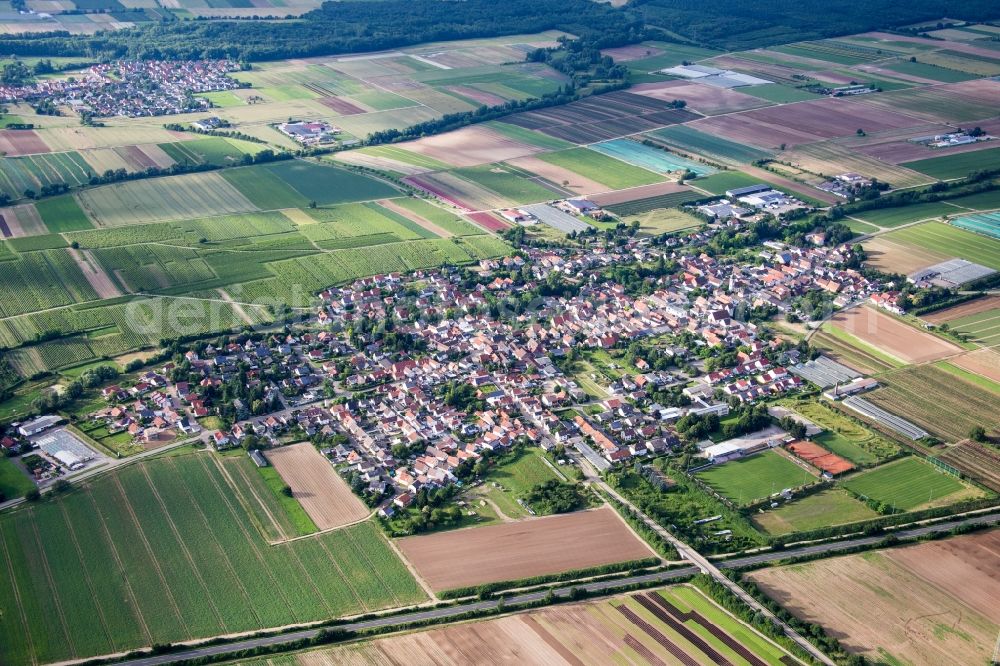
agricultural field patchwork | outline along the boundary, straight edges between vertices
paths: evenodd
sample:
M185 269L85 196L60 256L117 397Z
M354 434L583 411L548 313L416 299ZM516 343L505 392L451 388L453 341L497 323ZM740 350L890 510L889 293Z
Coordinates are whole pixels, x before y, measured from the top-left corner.
M1000 148L990 148L990 149L961 153L904 163L906 168L926 174L942 180L962 178L974 171L992 168L1000 161Z
M761 570L747 577L796 616L819 624L838 637L844 649L875 661L932 666L942 663L980 663L990 658L1000 625L1000 614L994 601L999 593L996 550L1000 545L1000 532L996 530L904 547Z
M749 663L783 666L798 663L785 650L720 607L694 586L682 585L579 604L568 604L479 622L454 625L280 657L280 666L309 666L319 663L389 663L403 654L415 662L432 666L444 666L455 662L450 654L472 655L491 663L581 664L598 666L619 659L634 663L672 663L680 655L694 663ZM250 664L260 666L277 661L261 659Z
M913 422L945 441L955 442L967 437L972 429L978 426L984 427L988 432L1000 432L1000 415L996 411L997 395L931 364L900 369L880 375L879 382L885 386L869 394L865 397L885 409Z
M957 257L995 269L1000 269L1000 242L966 230L937 222L927 222L891 232L879 237L879 241L888 241L916 251L926 250L938 256ZM927 261L924 266L937 262ZM898 272L910 272L902 269Z
M17 609L11 622L1 623L0 653L6 663L47 662L119 651L146 645L270 627L422 601L421 590L371 522L278 546L269 546L235 493L246 493L273 514L282 511L272 498L225 474L212 454L194 453L134 465L92 483L69 496L0 517L0 543L6 556L0 594L5 608Z

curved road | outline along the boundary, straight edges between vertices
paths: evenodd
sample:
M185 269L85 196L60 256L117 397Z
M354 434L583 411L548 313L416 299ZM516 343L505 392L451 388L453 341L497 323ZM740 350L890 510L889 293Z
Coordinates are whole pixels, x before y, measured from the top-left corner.
M255 647L277 645L301 639L315 637L323 628L314 628L271 636L246 639L219 645L197 647L168 654L133 659L121 662L130 666L157 666L191 658L218 655ZM367 620L339 625L335 628L354 631L385 627L422 620L445 619L472 611L497 608L498 600L487 600L453 606ZM722 564L727 567L738 567L769 562L792 557L836 552L879 542L888 535L863 537L837 542L819 544L787 550L768 552L728 560ZM592 593L600 593L610 588L637 583L667 582L699 573L699 567L691 566L669 571L569 586L555 591L556 596L566 598L572 587L578 587ZM891 534L901 538L916 537L949 530L961 525L980 525L1000 522L1000 512L898 531ZM505 605L512 607L542 599L548 592L544 590L515 595L505 599Z

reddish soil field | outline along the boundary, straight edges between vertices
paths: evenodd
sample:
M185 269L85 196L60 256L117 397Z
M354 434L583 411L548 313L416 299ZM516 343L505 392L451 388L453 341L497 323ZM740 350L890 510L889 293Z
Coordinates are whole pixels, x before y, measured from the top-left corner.
M112 150L127 162L131 164L138 170L143 170L147 168L159 166L138 146L128 146L126 147L117 147Z
M607 186L582 176L562 167L555 165L533 156L529 156L507 161L511 165L529 171L552 183L557 184L562 188L573 192L579 195L587 195L608 190Z
M492 106L504 104L507 99L498 95L466 86L449 86L445 89L458 95L472 100L482 105Z
M922 317L922 319L934 324L940 324L994 309L1000 307L1000 296L994 295L982 297L951 307L940 310Z
M607 192L591 196L590 200L601 206L608 206L652 197L660 195L679 192L692 191L691 188L672 182L663 182L621 190Z
M762 123L755 120L745 113L708 118L690 123L691 128L710 134L714 134L733 141L772 150L779 150L782 144L789 148L797 145L816 142L824 138L818 135L802 132L777 124Z
M635 85L630 91L646 96L667 101L682 99L687 102L687 107L706 115L713 115L769 106L771 102L739 92L707 85L682 81L671 81L663 83L651 83Z
M334 97L326 97L316 100L320 103L338 113L342 115L352 115L366 113L366 110L346 100Z
M482 212L478 213L473 213L465 216L470 220L479 226L484 228L492 232L501 232L511 227L512 225L495 217L491 213Z
M827 450L821 446L811 441L803 441L799 440L788 445L787 449L797 457L807 462L817 468L834 476L855 468L853 464L847 460Z
M831 98L791 104L749 112L744 115L761 122L783 126L805 133L826 138L841 136L852 135L860 128L868 132L913 126L919 122L910 117L894 111L867 107L857 104L849 104L850 100Z
M369 511L327 460L308 441L270 450L265 456L292 489L293 497L298 500L320 530L325 530L343 526L363 520L369 515Z
M411 177L404 178L404 182L427 192L446 202L466 211L470 211L475 210L476 206L461 199L453 193L431 181L429 176L427 177L409 176Z
M0 151L8 156L17 156L51 152L50 148L34 130L0 130Z
M851 334L866 343L880 349L904 362L916 364L940 359L960 352L961 348L940 338L912 327L888 315L867 306L861 306L837 313L829 321L835 326Z
M652 550L634 535L613 509L605 508L489 526L472 528L404 538L397 542L404 556L434 591L439 591L555 573L656 556Z
M395 203L391 200L382 200L377 203L383 207L396 213L420 226L434 234L442 238L448 238L453 236L454 234L448 231L408 209Z

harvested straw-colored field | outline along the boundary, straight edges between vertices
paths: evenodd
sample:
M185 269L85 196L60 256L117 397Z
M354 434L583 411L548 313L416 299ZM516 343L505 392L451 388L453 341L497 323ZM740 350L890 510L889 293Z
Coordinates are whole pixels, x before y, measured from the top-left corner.
M465 664L585 665L628 664L749 664L774 666L799 664L781 648L725 611L697 589L686 585L592 602L562 605L487 621L455 625L293 655L288 663L299 666L372 665L396 665L457 666Z
M1000 561L1000 531L995 530L936 542L758 571L749 575L766 593L798 617L820 624L850 652L864 655L873 661L933 666L941 664L975 664L988 662L1000 628Z
M423 138L403 145L408 150L460 167L481 165L525 156L540 152L540 148L516 141L490 129L479 126L471 126L452 132Z
M484 527L473 528L404 538L398 541L399 548L424 580L436 591L467 587L488 583L519 579L656 556L652 550L634 535L613 509L604 508Z
M987 378L995 382L1000 383L1000 354L994 349L982 349L952 358L949 362L956 366L973 373Z
M908 363L921 363L940 359L960 352L961 348L940 338L912 327L871 307L861 306L837 313L830 320L833 325L872 346Z
M33 204L22 204L16 206L0 209L0 213L3 217L12 236L13 237L30 236L48 233L49 232Z
M367 517L369 511L355 495L347 484L310 442L304 442L270 450L267 454L268 459L292 490L293 497L298 500L320 530L326 530L358 522Z
M781 158L807 171L828 177L838 173L849 172L856 172L871 178L875 178L896 188L912 187L933 182L929 177L909 169L891 164L862 154L851 148L843 147L831 141L799 146L796 150L784 154Z

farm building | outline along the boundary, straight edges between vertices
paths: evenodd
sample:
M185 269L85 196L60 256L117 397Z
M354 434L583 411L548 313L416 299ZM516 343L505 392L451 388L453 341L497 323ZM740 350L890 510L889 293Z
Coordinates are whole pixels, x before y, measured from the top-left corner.
M341 132L340 128L319 121L311 122L292 122L279 124L277 129L302 145L312 145L332 142L337 134Z
M771 186L763 183L758 183L758 184L727 190L725 192L726 196L730 198L738 198L768 191L772 189Z
M708 446L701 450L701 455L705 456L710 463L716 464L739 458L771 448L779 446L782 442L787 433L780 429L772 426L761 431Z
M62 421L61 417L57 415L45 415L23 424L18 429L19 434L26 437L30 437L42 432L52 427Z

